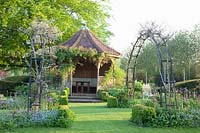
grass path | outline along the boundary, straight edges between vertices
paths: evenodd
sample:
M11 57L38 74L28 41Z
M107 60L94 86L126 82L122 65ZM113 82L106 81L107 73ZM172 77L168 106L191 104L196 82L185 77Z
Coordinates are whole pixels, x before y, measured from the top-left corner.
M129 121L131 114L131 109L124 109L108 108L106 107L106 103L71 103L70 105L71 109L75 112L76 116L75 122L74 122L72 127L68 129L58 128L35 128L37 129L30 128L22 129L18 129L17 132L22 133L199 133L200 129L177 129L167 128L163 129L153 128L141 128L133 126L133 124Z

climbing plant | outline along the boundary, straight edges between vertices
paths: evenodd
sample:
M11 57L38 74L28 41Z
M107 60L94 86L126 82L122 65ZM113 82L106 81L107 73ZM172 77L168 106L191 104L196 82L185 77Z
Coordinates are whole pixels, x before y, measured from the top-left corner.
M96 62L104 55L102 54L100 54L95 50L90 49L90 50L82 48L67 48L59 47L55 53L55 55L57 58L57 70L60 75L61 75L62 79L68 78L67 77L68 75L75 70L75 66L78 64L81 64L80 59L82 59L90 61L95 63Z

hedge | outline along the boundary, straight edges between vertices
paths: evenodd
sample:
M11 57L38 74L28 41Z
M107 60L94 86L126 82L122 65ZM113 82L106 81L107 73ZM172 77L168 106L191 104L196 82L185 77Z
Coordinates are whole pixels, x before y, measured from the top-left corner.
M156 112L154 108L145 106L143 105L137 104L133 106L132 110L132 114L131 121L138 125L143 126L150 126L155 119L156 117Z
M118 106L118 101L116 97L110 96L109 96L107 100L107 107L112 108L117 108Z
M10 93L14 93L15 92L14 88L17 86L24 85L22 84L28 83L29 79L29 76L11 76L13 77L8 77L2 80L0 80L0 94L9 95Z

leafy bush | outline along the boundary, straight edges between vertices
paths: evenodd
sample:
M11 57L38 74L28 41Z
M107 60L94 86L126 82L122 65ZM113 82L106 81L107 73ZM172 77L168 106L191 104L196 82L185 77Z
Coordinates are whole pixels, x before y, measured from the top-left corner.
M107 107L112 108L117 108L118 106L118 101L116 97L110 96L109 96L107 100Z
M68 88L64 88L66 89L62 90L60 95L68 96L70 93L70 89Z
M120 108L124 108L128 107L128 93L127 89L121 89L111 88L113 89L108 89L108 91L109 95L117 98L118 102L118 107Z
M66 109L62 109L62 108L58 110L58 117L56 123L56 127L60 127L65 128L70 127L73 122L75 118L75 116L74 112L70 111L72 110Z
M199 103L198 99L189 99L189 108L192 109L200 109L200 101Z
M101 84L102 84L102 86L106 87L110 86L108 87L115 86L120 87L124 86L125 80L124 81L125 77L125 71L120 68L119 65L120 64L115 64L114 66L112 65L108 71L107 71L105 76Z
M137 91L141 92L142 91L143 83L139 81L135 81L135 83L134 90Z
M156 113L154 108L145 106L143 105L137 104L133 106L132 111L132 116L131 121L138 125L143 126L150 126L155 119L156 117Z
M0 101L0 109L13 109L14 105L14 100L11 98L10 98Z
M15 128L26 127L62 127L66 128L70 126L74 120L75 116L73 112L69 109L66 108L66 106L59 109L54 110L46 111L30 112L28 116L27 113L28 112L23 111L23 112L5 111L4 113L0 113L0 130L14 130Z
M107 101L108 96L109 98L109 93L105 91L104 90L101 94L101 98L103 101Z
M124 108L128 107L128 100L127 91L126 90L122 90L120 91L119 92L117 96L118 104L119 109L120 108Z
M50 94L49 92L48 99L48 108L49 110L56 109L58 107L59 103L59 97L57 93L55 92L51 92Z
M142 97L142 92L136 91L134 91L134 99L141 99Z
M61 93L59 97L59 105L68 105L68 98L69 92L69 88L65 88L65 89L61 91Z
M40 127L54 127L58 117L58 110L51 110L49 111L42 111L34 112L31 114L30 115L30 120L31 126Z
M59 99L59 105L68 105L68 97L64 96L60 96Z
M14 90L18 93L21 94L27 94L27 92L29 88L29 86L27 85L23 85L19 86L16 86Z
M3 130L13 130L18 127L26 127L30 124L29 123L28 117L26 117L26 112L17 111L19 112L11 111L6 111L0 114L0 129Z
M14 76L10 77L5 78L7 79L0 80L0 89L1 87L0 92L0 94L4 94L6 96L10 94L10 93L14 93L15 91L14 87L15 88L17 86L23 85L24 83L28 83L29 79L29 76Z
M63 109L68 110L69 108L69 106L67 105L60 105L59 104L58 109Z
M133 105L140 104L146 106L153 107L157 106L157 103L154 103L152 100L148 99L136 99L129 101L129 105Z
M200 127L200 111L198 110L164 110L160 109L155 112L157 112L157 116L153 124L154 124L154 127Z

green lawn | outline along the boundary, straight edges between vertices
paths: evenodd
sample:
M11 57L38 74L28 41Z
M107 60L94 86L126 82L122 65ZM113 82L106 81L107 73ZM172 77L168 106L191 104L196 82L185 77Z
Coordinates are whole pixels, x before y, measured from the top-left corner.
M93 132L101 133L105 133L109 132L114 133L118 132L121 133L132 133L130 132L137 133L196 133L200 131L200 129L177 129L167 128L163 129L153 128L142 128L134 126L133 125L129 120L131 115L131 109L124 109L108 108L106 107L106 103L70 103L70 108L74 111L76 115L76 119L72 127L68 129L60 128L33 128L19 129L15 132L20 133L79 133L77 132L84 133L89 133L87 132L95 133Z

